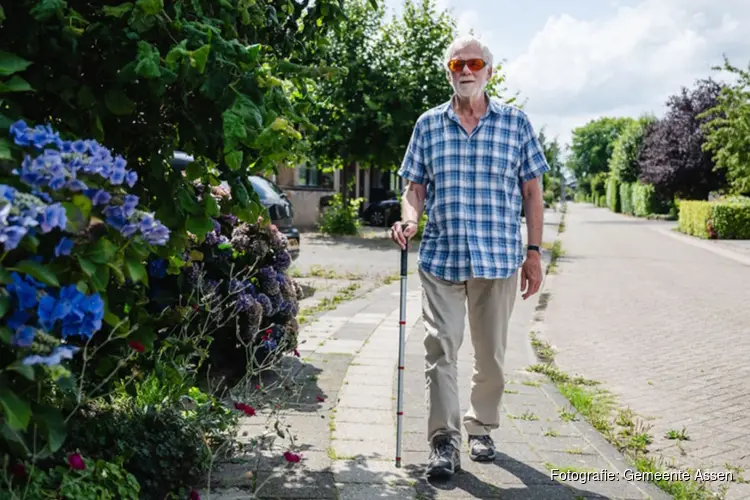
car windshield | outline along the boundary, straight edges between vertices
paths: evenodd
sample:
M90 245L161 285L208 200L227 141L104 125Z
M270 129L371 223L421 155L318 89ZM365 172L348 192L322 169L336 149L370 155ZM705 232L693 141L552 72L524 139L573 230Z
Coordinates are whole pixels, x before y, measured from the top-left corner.
M255 190L258 194L261 200L280 200L280 191L276 189L274 185L266 180L260 177L255 176L251 176L250 180Z

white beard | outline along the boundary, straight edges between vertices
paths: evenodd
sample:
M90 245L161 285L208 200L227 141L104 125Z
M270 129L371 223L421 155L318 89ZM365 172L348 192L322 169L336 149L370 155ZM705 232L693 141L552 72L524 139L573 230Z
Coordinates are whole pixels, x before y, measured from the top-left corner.
M485 88L485 84L479 84L481 83L476 81L469 83L456 83L452 85L455 91L460 97L465 98L470 98L480 96L483 92Z

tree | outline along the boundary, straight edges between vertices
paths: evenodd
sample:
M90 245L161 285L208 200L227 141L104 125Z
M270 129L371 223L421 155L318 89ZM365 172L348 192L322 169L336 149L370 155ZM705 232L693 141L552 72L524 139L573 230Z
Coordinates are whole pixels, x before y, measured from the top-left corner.
M642 147L644 135L647 129L656 122L656 118L651 115L645 115L634 121L628 123L614 144L609 167L612 173L619 182L626 183L633 183L638 179L639 171L639 165L638 160Z
M179 253L186 244L188 231L201 237L213 228L210 217L217 215L215 206L201 206L189 182L200 178L206 186L226 181L232 186L233 212L244 220L254 221L262 207L249 182L248 174L272 171L282 161L303 155L301 135L315 127L305 117L304 80L329 75L330 69L300 66L321 51L320 39L343 18L339 0L318 0L311 6L295 2L279 5L269 0L250 2L209 1L173 2L146 0L108 5L81 0L54 1L20 0L4 3L5 20L0 28L3 74L10 70L5 64L24 69L11 77L15 91L7 94L1 116L2 137L6 137L9 124L22 117L32 125L49 123L65 137L92 137L125 158L143 181L136 193L174 232L171 249ZM186 177L168 166L175 148L189 152L197 159ZM6 158L9 144L4 138L0 151Z
M642 182L652 184L661 196L669 198L676 196L687 199L707 199L710 192L720 189L725 185L725 175L714 170L714 164L710 154L702 149L705 139L702 126L712 119L705 113L716 107L722 86L711 79L698 80L692 91L683 87L680 93L669 98L667 102L667 114L646 131L639 160L641 171L639 178Z
M706 139L703 145L704 151L712 153L716 168L724 171L732 194L750 194L750 72L732 66L725 57L723 69L733 74L737 77L736 83L730 86L726 86L718 96L717 105L709 109L704 117L714 117L703 125L703 130L706 135Z
M574 174L580 185L588 184L595 175L609 170L609 163L614 147L615 142L626 126L634 120L632 118L614 117L603 117L598 119L589 121L586 125L574 129L572 135L571 153L567 166Z
M538 133L538 138L543 150L547 162L550 166L550 170L543 175L543 184L545 193L545 197L559 199L561 192L561 184L564 180L562 176L561 167L561 155L562 151L557 137L549 141L545 132L544 126Z

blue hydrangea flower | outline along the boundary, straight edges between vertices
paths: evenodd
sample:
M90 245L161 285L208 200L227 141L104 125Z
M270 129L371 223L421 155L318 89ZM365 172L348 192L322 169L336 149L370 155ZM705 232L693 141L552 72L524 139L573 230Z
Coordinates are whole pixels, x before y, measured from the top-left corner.
M12 272L11 277L13 282L7 286L7 291L17 300L19 308L23 310L34 308L37 306L38 300L38 289L34 282L30 282L26 279L23 279L18 273Z
M60 203L56 203L47 207L43 213L40 221L40 226L43 232L47 233L51 231L55 228L59 228L64 231L67 223L67 217L65 209Z
M49 366L55 366L60 364L65 359L72 359L73 355L78 352L80 348L68 345L62 345L55 348L52 353L46 356L36 355L30 355L23 359L22 363L27 366L32 365L43 364Z
M17 329L13 337L12 343L16 346L21 347L30 347L33 343L35 335L35 331L31 326L25 325Z
M70 239L64 236L58 243L55 248L55 255L57 257L70 255L71 252L74 245L74 242Z
M86 195L91 199L93 206L106 205L111 201L111 195L106 191L102 189L97 190L91 189L86 192Z

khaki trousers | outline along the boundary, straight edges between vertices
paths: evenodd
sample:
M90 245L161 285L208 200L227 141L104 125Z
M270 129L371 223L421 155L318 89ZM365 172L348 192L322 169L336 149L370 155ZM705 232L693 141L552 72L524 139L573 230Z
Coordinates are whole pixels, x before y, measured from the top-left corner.
M504 363L509 322L517 293L518 271L509 278L491 280L474 278L460 282L446 281L419 269L422 286L422 311L425 328L425 365L428 438L430 444L437 435L450 436L455 446L461 449L461 422L470 435L486 435L499 427L501 402L505 386ZM457 372L457 356L464 339L465 319L467 307L471 339L474 349L474 368L471 386L470 405L462 420L460 413Z

